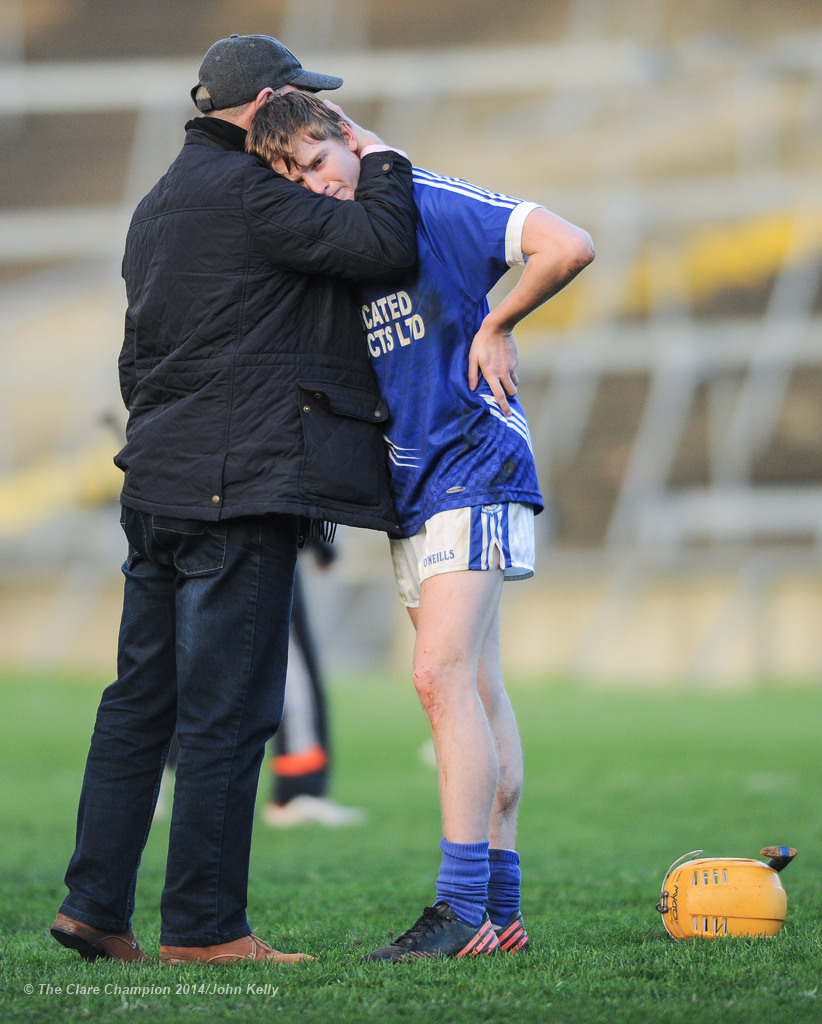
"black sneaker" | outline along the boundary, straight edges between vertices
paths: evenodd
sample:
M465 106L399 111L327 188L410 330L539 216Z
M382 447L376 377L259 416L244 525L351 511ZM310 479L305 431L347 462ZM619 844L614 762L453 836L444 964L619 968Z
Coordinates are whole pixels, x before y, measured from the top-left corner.
M392 942L364 956L363 961L385 960L394 962L422 958L451 957L457 958L497 952L501 946L487 913L478 928L463 922L455 915L447 903L439 902L432 907L426 907L417 922L407 931Z
M500 950L513 953L527 950L531 942L525 930L521 911L513 913L506 924L492 926L500 944Z

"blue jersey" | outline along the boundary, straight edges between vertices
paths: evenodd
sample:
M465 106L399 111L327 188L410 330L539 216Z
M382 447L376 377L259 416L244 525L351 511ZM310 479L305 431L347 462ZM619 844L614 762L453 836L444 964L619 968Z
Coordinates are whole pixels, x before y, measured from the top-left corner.
M363 319L372 366L390 413L386 433L395 506L404 537L416 533L429 518L442 510L502 502L519 502L533 505L537 512L543 509L527 422L517 398L510 399L512 417L505 417L484 378L472 393L467 382L469 348L488 310L487 294L511 266L523 263L521 248L522 224L535 205L415 168L414 195L418 213L418 261L415 270L399 287L369 286L361 291Z

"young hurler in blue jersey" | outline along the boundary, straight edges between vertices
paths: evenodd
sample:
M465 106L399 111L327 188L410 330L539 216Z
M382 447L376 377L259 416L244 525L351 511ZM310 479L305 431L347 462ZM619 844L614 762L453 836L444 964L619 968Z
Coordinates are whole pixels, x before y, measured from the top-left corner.
M430 723L437 760L442 821L441 862L434 902L408 931L364 959L393 961L432 956L461 956L525 949L529 942L520 911L520 870L516 842L517 813L523 778L521 743L501 671L498 610L503 580L529 578L534 572L534 515L543 509L528 427L517 396L515 325L558 291L594 258L590 235L541 207L415 168L414 192L418 213L418 264L413 274L394 287L373 287L361 293L362 317L373 368L390 413L386 434L395 504L403 535L389 540L399 592L416 630L413 671L414 684ZM359 180L358 129L341 112L302 92L289 92L259 109L248 136L247 147L277 172L317 193L353 200ZM524 268L518 282L491 313L485 296L509 268L518 264Z

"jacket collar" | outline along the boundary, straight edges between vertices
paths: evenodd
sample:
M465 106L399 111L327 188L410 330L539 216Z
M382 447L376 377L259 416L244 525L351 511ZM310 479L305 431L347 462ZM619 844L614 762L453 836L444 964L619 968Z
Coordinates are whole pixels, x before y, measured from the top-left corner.
M226 149L244 151L247 132L233 123L216 117L195 117L185 125L186 130L195 129L202 131L211 137Z

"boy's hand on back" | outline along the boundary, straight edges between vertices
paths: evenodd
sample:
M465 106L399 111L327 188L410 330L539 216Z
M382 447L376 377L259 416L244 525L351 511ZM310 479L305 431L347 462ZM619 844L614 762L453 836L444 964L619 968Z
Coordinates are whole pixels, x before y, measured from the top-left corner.
M519 382L516 370L518 363L518 350L513 334L495 325L489 313L474 338L469 352L468 367L468 382L472 391L478 386L480 374L486 381L505 416L511 416L511 409L506 397L516 395Z
M478 370L482 372L502 411L508 416L512 414L506 397L517 394L517 350L512 331L519 322L559 291L594 258L593 242L587 232L540 207L535 207L525 219L522 236L522 254L527 257L523 271L514 287L485 318L473 341L469 355L469 385L473 391L478 383Z

